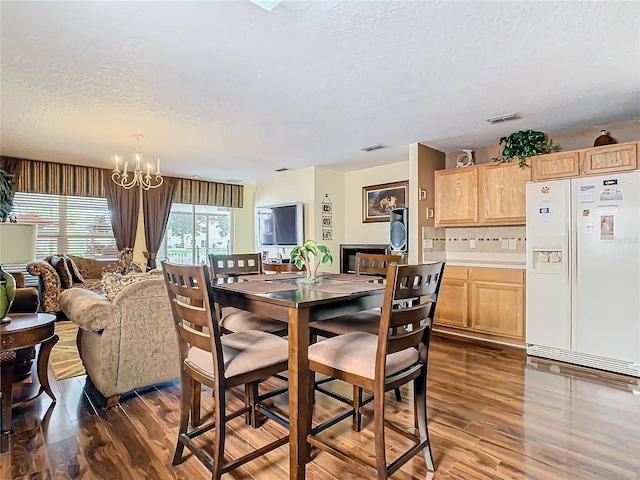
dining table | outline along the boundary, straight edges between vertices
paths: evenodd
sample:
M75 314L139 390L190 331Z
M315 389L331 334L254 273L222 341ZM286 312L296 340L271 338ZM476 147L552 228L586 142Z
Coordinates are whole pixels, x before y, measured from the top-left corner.
M275 274L260 274L216 280L212 285L214 300L222 307L234 307L280 320L288 323L289 373L289 449L290 479L301 480L305 478L305 469L310 457L310 446L306 440L311 428L313 401L313 384L308 362L309 332L309 322L324 320L382 306L385 286L380 283L374 283L379 277L367 275L319 273L317 283L304 283L305 274L295 273L279 273Z

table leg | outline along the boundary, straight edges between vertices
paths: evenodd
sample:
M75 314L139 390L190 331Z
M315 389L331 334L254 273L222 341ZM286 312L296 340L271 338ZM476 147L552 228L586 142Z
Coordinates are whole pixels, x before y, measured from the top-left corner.
M309 458L309 446L307 438L311 425L312 396L308 394L310 383L310 377L308 361L309 332L308 334L309 314L308 309L300 309L290 308L289 313L289 391L290 405L289 409L290 421L290 479L301 480L305 479L305 468Z
M10 433L11 425L12 393L14 369L15 363L12 361L2 362L0 373L2 377L1 382L1 390L2 394L1 403L1 432L3 436Z
M54 334L52 337L41 344L40 351L38 355L37 366L37 375L41 386L38 395L44 390L51 399L56 403L56 399L50 387L48 375L48 365L50 353L53 346L57 343L59 339L58 335Z

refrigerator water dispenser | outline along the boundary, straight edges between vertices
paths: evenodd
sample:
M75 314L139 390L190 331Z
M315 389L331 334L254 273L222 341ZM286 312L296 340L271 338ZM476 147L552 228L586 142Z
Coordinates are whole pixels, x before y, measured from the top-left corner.
M542 272L553 273L563 273L563 252L560 250L539 250L533 249L531 253L532 256L531 261L532 270L542 273Z

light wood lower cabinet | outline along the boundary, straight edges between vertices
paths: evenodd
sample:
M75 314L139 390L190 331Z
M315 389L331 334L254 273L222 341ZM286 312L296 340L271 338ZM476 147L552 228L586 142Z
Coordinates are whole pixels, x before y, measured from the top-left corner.
M442 283L435 316L436 329L447 332L456 333L483 339L489 339L517 345L524 345L525 324L525 271L517 269L480 268L472 267L446 267Z
M438 324L447 325L455 327L468 327L468 291L467 268L463 267L451 267L445 266L445 272L440 289L435 316L435 320Z

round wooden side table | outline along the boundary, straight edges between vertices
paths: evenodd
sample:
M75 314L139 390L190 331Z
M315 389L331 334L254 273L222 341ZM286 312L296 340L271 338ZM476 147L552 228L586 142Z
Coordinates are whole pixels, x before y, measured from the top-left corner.
M52 348L57 342L59 338L55 333L54 325L56 319L54 315L43 313L14 313L10 315L11 321L0 326L0 340L1 374L2 378L0 389L2 393L1 408L1 423L2 443L5 444L5 436L11 432L11 410L13 406L19 406L31 401L37 397L44 391L56 403L55 397L50 387L48 376L48 366L49 356ZM12 394L15 360L15 351L27 347L34 347L41 344L37 360L37 375L40 387L35 395L25 399L21 399L19 403L12 404L13 398Z

